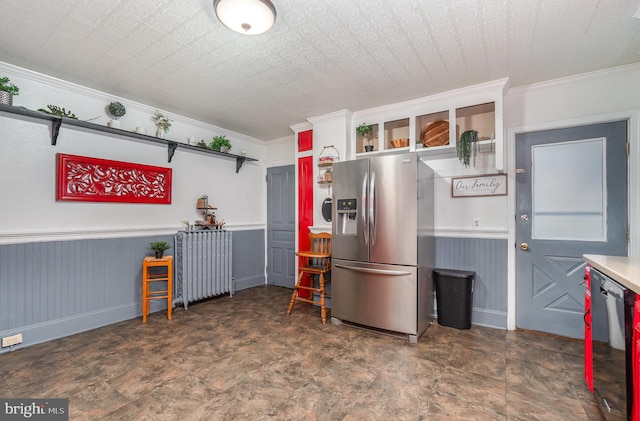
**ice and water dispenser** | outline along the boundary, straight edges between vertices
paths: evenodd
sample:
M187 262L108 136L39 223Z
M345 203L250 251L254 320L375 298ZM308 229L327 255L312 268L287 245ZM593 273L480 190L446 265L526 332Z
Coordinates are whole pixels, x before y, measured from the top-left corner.
M353 198L354 199L338 199L336 210L337 215L336 234L345 235L357 235L357 199Z

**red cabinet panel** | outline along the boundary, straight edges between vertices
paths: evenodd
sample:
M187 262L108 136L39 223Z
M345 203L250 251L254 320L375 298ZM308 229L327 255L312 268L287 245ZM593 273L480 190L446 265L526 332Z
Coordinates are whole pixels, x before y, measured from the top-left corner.
M591 279L590 268L588 265L585 269L585 273L584 277L586 289L585 292L585 309L584 320L585 324L584 329L584 335L585 341L584 345L585 349L584 356L584 374L586 383L592 393L594 391L593 376L593 358L592 354L593 350L592 345L592 314L591 291Z
M640 421L640 294L637 294L634 306L633 325L632 357L633 400L632 407L632 421Z
M298 133L298 152L301 152L311 150L313 147L313 133L312 129L307 131L301 132Z
M314 185L313 178L313 156L298 158L298 221L299 227L298 250L309 250L309 227L313 225L313 189ZM309 290L299 290L299 296L305 298L309 297ZM304 279L301 283L306 286L310 285L308 279Z

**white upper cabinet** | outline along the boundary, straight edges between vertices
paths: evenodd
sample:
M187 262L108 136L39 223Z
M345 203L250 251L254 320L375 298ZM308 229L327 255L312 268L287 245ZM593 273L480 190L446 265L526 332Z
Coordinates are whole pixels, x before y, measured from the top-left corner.
M371 154L384 154L402 152L415 152L421 155L434 155L455 156L456 143L462 133L468 130L476 130L481 144L492 144L491 150L495 155L496 171L505 171L505 159L503 119L503 98L507 87L508 79L502 79L417 99L361 111L353 113L351 133L352 144L355 155L349 159L367 156ZM371 132L365 135L359 134L356 129L363 124L371 127Z

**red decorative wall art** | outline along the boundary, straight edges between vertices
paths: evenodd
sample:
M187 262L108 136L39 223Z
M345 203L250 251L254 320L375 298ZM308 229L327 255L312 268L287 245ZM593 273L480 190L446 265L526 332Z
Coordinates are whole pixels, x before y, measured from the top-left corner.
M172 169L124 162L64 154L57 154L57 200L104 202L115 202L161 204L171 204L171 194Z

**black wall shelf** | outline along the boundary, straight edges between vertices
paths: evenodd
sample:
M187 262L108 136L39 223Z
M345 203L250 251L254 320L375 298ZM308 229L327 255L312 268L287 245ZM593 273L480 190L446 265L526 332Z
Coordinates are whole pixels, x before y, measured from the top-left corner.
M238 173L245 161L258 161L257 159L233 154L215 151L156 137L111 127L99 125L94 123L56 116L19 107L0 104L0 112L24 116L36 119L48 121L51 123L51 145L56 146L60 128L63 124L66 125L119 136L138 139L150 142L167 145L168 158L168 162L171 162L175 152L178 148L236 160L236 173Z

